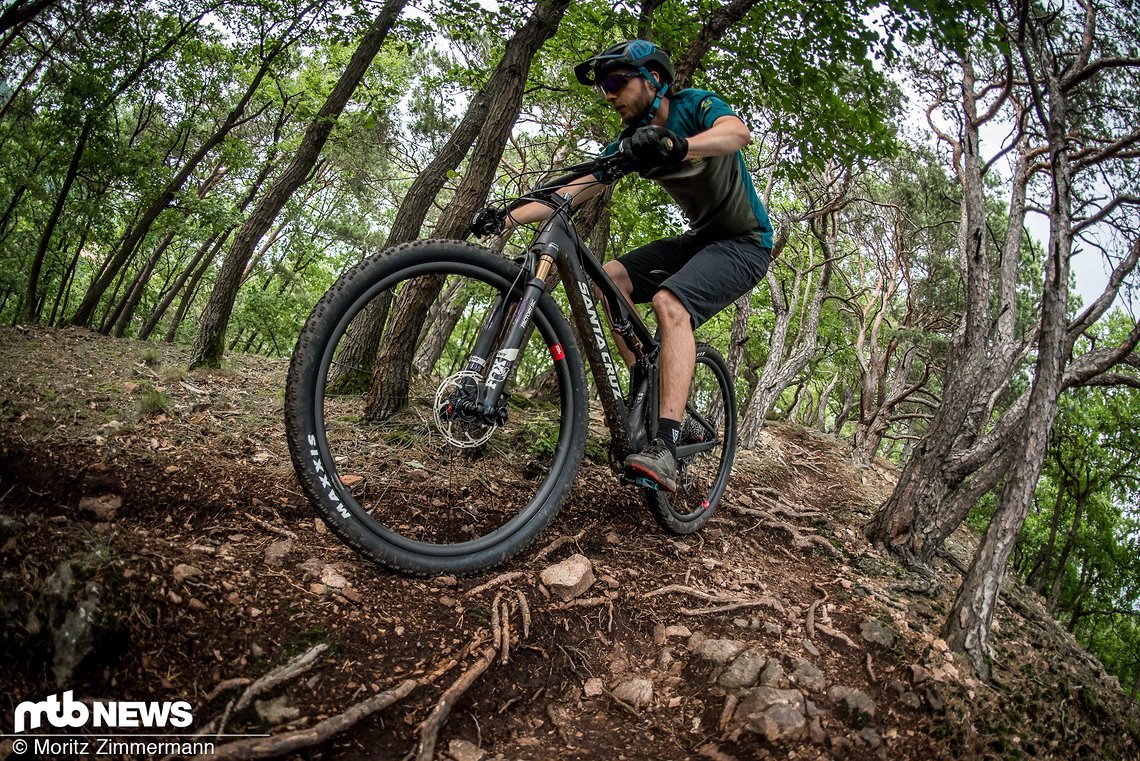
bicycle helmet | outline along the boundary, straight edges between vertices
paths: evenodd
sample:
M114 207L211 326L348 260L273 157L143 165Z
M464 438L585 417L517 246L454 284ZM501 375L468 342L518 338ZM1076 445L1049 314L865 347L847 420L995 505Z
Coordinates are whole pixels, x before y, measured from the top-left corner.
M639 39L617 43L592 56L576 66L574 71L577 81L583 85L598 86L609 71L619 68L633 68L655 87L656 98L640 119L640 124L647 124L654 118L662 98L666 97L674 76L674 69L670 58L666 52L651 42ZM662 73L660 82L649 70L651 64Z

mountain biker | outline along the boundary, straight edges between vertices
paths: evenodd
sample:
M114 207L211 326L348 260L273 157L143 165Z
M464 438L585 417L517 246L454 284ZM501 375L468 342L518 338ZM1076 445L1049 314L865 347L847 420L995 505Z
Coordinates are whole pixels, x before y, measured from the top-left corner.
M605 264L605 271L631 303L652 303L660 333L660 416L657 439L641 452L629 455L624 464L629 475L647 477L666 491L675 491L678 466L677 447L696 356L694 329L753 288L767 274L773 238L769 217L754 188L740 150L751 141L749 129L724 101L714 93L695 89L673 90L674 69L668 54L652 43L641 39L614 44L575 67L575 77L581 84L596 86L624 122L624 129L604 151L607 156L619 150L641 176L658 182L680 206L690 224L682 234L649 243ZM547 219L553 211L543 204L531 203L506 213L477 213L471 230L479 236ZM588 176L558 191L577 206L601 192L604 186ZM619 337L615 336L620 353L630 366L635 359Z

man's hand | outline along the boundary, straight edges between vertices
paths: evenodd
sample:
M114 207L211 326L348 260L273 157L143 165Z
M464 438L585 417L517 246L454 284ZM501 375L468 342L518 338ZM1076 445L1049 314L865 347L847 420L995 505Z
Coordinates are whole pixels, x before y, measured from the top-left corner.
M672 131L659 125L649 125L637 129L632 136L621 143L620 150L625 158L638 170L644 170L676 164L684 159L688 151L688 140Z
M470 231L475 236L481 238L502 233L505 227L506 211L500 208L485 207L476 211L470 223Z

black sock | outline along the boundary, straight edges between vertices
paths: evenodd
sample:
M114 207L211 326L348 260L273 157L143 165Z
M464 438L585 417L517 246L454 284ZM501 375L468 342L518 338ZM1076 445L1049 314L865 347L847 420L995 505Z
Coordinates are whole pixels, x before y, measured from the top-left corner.
M677 455L677 447L680 435L680 421L660 417L658 425L657 438L672 454L675 458Z

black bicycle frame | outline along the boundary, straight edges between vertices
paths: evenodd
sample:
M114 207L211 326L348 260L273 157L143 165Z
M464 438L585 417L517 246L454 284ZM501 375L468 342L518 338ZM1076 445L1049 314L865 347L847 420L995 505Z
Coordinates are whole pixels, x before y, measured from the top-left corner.
M499 347L478 393L478 412L489 419L495 417L505 385L532 330L532 316L547 287L546 278L556 263L565 287L572 317L581 334L590 333L593 339L582 346L594 374L606 420L612 436L611 457L620 463L628 452L638 452L655 437L659 406L658 342L572 226L569 215L570 202L560 197L530 196L550 206L553 212L537 233L522 260L519 278L505 296L500 296L485 319L465 369L482 376L493 347ZM612 330L621 337L635 357L628 393L623 391L614 357L608 346L595 286L607 306ZM716 430L693 409L686 409L711 435L709 441L679 445L677 454L682 461L716 445ZM570 174L549 183L547 187L559 187ZM552 357L558 362L561 346L551 346Z
M574 229L564 208L559 208L539 230L523 258L519 279L506 294L498 299L487 314L464 369L482 376L489 361L490 367L477 395L478 412L489 417L494 416L506 383L531 332L534 311L547 286L545 277L556 263L562 272L573 317L583 331L592 334L592 346L583 346L595 375L612 434L624 434L614 440L632 451L639 451L657 432L643 429L642 420L657 425L657 356L660 345ZM592 286L596 286L610 309L609 315L613 330L623 338L636 357L628 395L623 391L614 357L608 346L599 303ZM562 347L549 347L556 362ZM493 359L488 355L497 346ZM623 409L617 415L618 401Z

